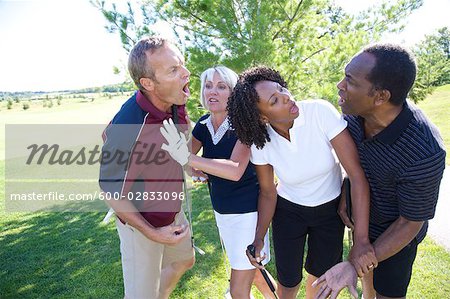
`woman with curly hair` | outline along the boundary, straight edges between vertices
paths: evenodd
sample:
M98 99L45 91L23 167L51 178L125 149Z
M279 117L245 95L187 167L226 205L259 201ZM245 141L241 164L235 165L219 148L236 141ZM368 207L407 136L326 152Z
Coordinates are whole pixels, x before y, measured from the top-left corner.
M228 102L228 114L231 125L240 141L246 145L251 146L251 161L255 166L260 188L258 207L258 222L253 244L256 248L256 259L247 254L250 261L257 267L261 258L258 254L264 245L264 237L272 220L274 252L281 298L295 298L302 279L303 255L307 236L308 245L305 268L308 273L306 288L306 298L313 298L317 290L310 284L342 259L344 226L337 212L341 190L342 177L340 165L333 152L334 151L345 169L351 182L351 192L353 204L354 232L354 245L350 254L351 261L363 265L368 269L371 264L377 264L372 247L368 238L369 202L369 187L363 171L360 165L357 150L349 133L346 128L347 123L329 102L322 100L312 100L296 102L288 90L286 83L278 72L266 67L256 67L246 71L240 76L237 84ZM275 174L279 184L275 184Z

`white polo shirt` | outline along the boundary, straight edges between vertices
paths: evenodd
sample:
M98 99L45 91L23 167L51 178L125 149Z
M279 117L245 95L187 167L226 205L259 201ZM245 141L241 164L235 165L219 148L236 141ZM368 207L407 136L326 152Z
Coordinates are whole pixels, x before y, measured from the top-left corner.
M291 142L280 135L268 124L268 131L271 141L266 143L263 149L257 149L254 144L251 148L251 162L256 165L272 165L275 173L279 180L277 190L279 195L296 204L312 207L323 204L332 200L340 194L342 177L340 166L330 141L347 127L347 123L339 113L329 102L322 100L306 100L295 103L299 109L299 115L294 121L293 127L289 130Z

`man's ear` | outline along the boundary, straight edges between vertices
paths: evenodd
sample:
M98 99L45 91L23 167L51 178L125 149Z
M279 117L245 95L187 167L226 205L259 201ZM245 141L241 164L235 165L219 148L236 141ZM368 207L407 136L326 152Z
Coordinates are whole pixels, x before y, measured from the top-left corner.
M391 94L389 90L383 89L382 90L378 90L376 91L377 95L375 101L375 105L380 105L389 102L390 98L391 98Z
M148 91L153 91L155 86L155 84L153 80L149 78L140 78L139 83Z

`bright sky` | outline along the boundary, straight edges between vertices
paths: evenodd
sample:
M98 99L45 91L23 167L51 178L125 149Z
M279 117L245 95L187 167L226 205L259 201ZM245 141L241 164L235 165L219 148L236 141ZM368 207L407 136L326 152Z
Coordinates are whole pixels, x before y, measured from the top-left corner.
M123 81L123 76L113 74L113 66L122 66L126 64L127 57L116 34L109 34L104 27L106 22L100 12L90 4L88 0L30 0L26 1L10 0L0 0L0 87L0 91L50 91L68 89L74 89L98 86L115 83ZM450 26L450 19L447 14L450 10L450 0L425 0L425 4L408 19L408 24L404 32L394 39L398 42L403 41L407 45L412 45L422 39L424 34L432 33L435 29L445 26ZM356 12L381 1L377 0L335 0L349 12Z
M382 41L387 42L394 42L403 44L406 46L412 46L422 40L426 34L433 34L438 29L446 26L450 28L450 20L448 13L450 10L450 0L424 0L424 4L420 8L416 10L406 19L405 28L401 33L394 35L387 35L383 37ZM350 13L355 13L375 5L384 2L381 0L335 0L343 9Z

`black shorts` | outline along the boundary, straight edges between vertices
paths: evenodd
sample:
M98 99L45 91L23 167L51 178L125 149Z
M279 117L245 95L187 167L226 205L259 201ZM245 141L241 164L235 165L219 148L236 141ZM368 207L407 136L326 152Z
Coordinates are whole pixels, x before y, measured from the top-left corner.
M379 263L377 268L375 268L373 273L374 281L373 279L374 288L378 294L388 297L405 297L412 273L412 267L416 256L418 243L415 237L412 241L399 252L393 256Z
M339 197L336 199L316 207L309 207L298 205L278 196L276 208L272 223L274 251L278 280L284 287L294 287L302 281L302 269L306 237L308 236L308 247L305 268L307 272L317 277L325 273L329 268L342 261L344 225L341 220L337 212L339 201Z

